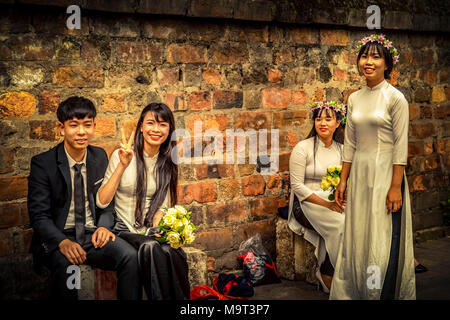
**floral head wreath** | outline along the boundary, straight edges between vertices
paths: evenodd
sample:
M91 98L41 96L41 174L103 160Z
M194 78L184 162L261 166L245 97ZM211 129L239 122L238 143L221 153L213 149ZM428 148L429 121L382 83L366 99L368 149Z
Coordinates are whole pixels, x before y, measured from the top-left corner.
M313 112L318 109L322 109L325 108L334 110L336 113L340 113L342 116L342 122L341 120L342 125L345 125L347 119L346 114L347 108L345 104L341 104L334 101L327 101L323 102L315 102L312 104L311 111Z
M365 37L359 41L358 46L358 52L365 45L369 42L377 42L381 44L390 51L391 54L393 59L393 63L394 65L398 62L399 58L399 54L396 48L393 46L391 41L386 38L384 34L372 34L372 35Z

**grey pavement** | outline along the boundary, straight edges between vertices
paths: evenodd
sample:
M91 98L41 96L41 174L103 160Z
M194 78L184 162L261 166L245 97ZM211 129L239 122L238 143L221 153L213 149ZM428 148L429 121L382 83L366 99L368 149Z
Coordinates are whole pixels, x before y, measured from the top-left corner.
M450 300L450 236L435 240L428 241L415 245L415 256L418 261L428 268L427 272L416 275L416 296L418 300ZM316 285L309 284L304 281L298 281L282 280L281 283L255 287L255 294L252 300L328 300L328 295L318 290Z

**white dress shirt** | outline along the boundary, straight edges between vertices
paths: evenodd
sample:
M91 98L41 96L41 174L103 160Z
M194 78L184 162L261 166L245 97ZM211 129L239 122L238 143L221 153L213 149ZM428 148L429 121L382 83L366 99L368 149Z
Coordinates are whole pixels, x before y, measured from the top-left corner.
M87 192L87 185L86 166L86 162L87 150L81 162L76 162L69 154L64 145L64 148L68 161L70 172L72 192L71 193L71 201L68 215L64 229L75 228L75 215L74 190L74 177L75 173L74 164L83 164L81 171L82 176L84 185L85 203L85 207L86 219L85 227L95 228L95 226L91 211L89 207L88 197Z

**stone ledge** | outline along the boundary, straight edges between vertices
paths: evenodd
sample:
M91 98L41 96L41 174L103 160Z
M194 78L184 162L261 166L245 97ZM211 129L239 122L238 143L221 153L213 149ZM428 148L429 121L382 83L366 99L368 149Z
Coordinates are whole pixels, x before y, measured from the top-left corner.
M336 1L298 0L220 0L216 1L202 0L117 0L113 2L105 0L0 0L0 4L27 5L66 7L75 4L86 10L103 11L107 12L181 16L200 18L229 19L252 21L277 22L300 24L333 25L337 26L366 28L367 13L366 8L373 3L366 1L356 3L344 0ZM450 12L450 2L446 1L430 4L420 3L405 7L403 2L395 0L387 0L379 4L382 16L382 29L405 30L450 32L449 16Z
M81 273L81 287L78 293L79 300L113 300L117 299L116 291L117 289L117 282L116 273L113 271L106 271L86 265L81 265L80 269ZM189 278L191 290L195 286L207 284L207 254L200 250L192 247L183 248L187 256L187 260L189 268ZM145 292L144 293L143 298L146 299Z
M302 237L294 233L289 229L287 221L281 218L277 220L276 229L276 248L277 256L276 265L280 277L290 280L303 280L310 283L316 283L315 273L317 266L317 260L314 254L314 246L312 245Z

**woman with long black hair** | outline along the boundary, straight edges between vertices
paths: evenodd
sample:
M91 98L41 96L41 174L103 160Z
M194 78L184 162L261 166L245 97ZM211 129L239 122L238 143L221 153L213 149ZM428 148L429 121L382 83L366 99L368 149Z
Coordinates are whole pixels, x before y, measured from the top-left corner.
M290 174L291 192L289 208L288 225L292 231L304 237L308 241L316 247L315 253L319 267L316 271L316 276L324 292L329 293L338 251L338 247L344 224L343 206L339 205L334 201L328 201L329 191L324 191L321 187L322 178L327 174L327 168L331 166L340 166L344 132L342 121L345 116L345 106L334 102L313 103L312 112L313 127L307 138L299 142L292 151L289 166Z
M188 269L185 252L181 248L173 249L169 244L161 244L153 237L143 235L148 231L157 227L164 213L159 209L173 207L177 201L178 167L171 157L176 142L171 140L171 136L175 128L174 117L168 106L162 103L151 103L144 108L138 121L135 133L127 143L122 131L122 142L121 147L112 153L102 185L97 194L97 205L101 208L106 206L114 199L117 220L114 229L118 235L131 243L137 248L142 281L149 300L189 299L189 292ZM157 233L153 235L158 237Z
M346 199L344 235L341 242L330 297L332 299L416 299L414 267L412 223L410 200L405 170L407 164L409 115L408 102L400 91L387 82L394 65L399 60L399 55L392 43L383 34L373 34L360 40L357 66L359 71L365 78L367 85L350 95L348 101L348 116L343 153L343 165L341 175L341 181L336 190L336 202L343 203Z

